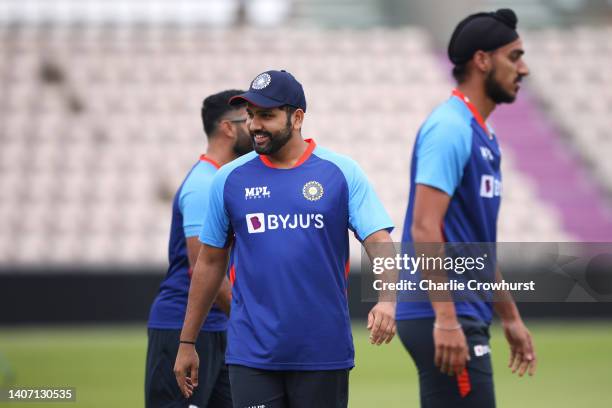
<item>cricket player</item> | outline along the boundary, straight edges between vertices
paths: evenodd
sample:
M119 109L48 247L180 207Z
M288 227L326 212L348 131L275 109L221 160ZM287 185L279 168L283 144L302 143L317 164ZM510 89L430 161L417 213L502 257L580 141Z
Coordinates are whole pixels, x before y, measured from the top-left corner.
M198 355L193 345L197 340L200 326L223 280L228 254L228 247L233 239L234 261L230 274L233 290L226 359L229 369L234 407L319 407L347 407L349 371L354 365L354 351L347 301L347 277L349 269L349 229L367 249L379 243L391 243L389 232L394 226L362 171L354 161L317 145L313 139L302 139L301 130L306 110L306 100L302 86L288 71L266 71L257 76L246 93L232 99L232 103L247 103L248 127L255 151L223 167L213 180L200 239L203 244L192 279L186 317L175 367L176 380L187 397L198 388ZM389 342L395 334L395 301L379 301L370 311L368 323L373 344ZM205 365L208 356L200 355Z
M524 59L523 43L516 30L517 18L512 10L502 9L495 12L473 14L461 21L453 32L448 48L448 55L454 66L453 73L457 85L449 99L436 108L419 130L412 155L409 201L402 241L416 245L420 243L495 243L501 194L500 150L497 135L487 121L494 109L500 104L513 102L518 95L521 80L530 73ZM511 351L509 366L521 376L527 372L531 375L536 371L536 356L531 337L510 295L501 297L506 300L493 303L484 301L447 301L429 295L430 301L421 302L403 301L398 303L396 316L400 338L416 364L419 373L421 404L422 408L461 407L491 408L495 406L495 400L489 342L489 326L495 309L501 320Z

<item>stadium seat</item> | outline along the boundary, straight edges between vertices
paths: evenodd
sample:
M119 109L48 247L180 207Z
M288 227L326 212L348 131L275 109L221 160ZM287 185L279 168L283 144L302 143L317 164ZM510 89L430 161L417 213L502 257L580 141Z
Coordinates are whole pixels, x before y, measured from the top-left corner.
M309 107L303 135L354 158L364 169L397 226L392 236L399 241L407 202L410 154L419 126L436 104L448 97L452 84L425 30L414 27L397 30L321 30L284 28L274 29L242 28L228 31L186 24L173 26L85 24L43 27L28 25L0 30L2 48L12 50L10 63L0 60L0 73L7 79L5 99L0 105L3 125L0 129L0 223L10 220L11 230L0 229L0 244L8 242L10 250L0 250L0 262L31 263L165 263L171 199L185 174L205 148L199 112L203 96L223 88L245 88L255 73L274 67L289 69L304 83ZM500 227L500 240L520 241L571 238L555 208L541 199L529 176L520 174L509 148L503 161L507 175ZM556 32L543 32L532 47L550 53L550 65L539 68L552 74L534 77L535 90L549 89L553 77L573 84L570 89L578 95L586 78L566 71L567 52ZM219 25L231 24L235 2L222 1L210 3L210 19ZM540 93L561 119L577 108L572 98L554 98L555 93ZM595 137L603 143L611 143L605 120L593 120L585 138ZM43 56L53 55L52 83L40 81ZM585 114L607 112L612 96L606 93L606 103L584 104ZM610 88L611 75L602 71L596 89ZM582 56L606 45L600 40L597 47L577 46ZM352 242L353 263L360 261L359 245ZM612 180L610 166L601 168L608 180ZM274 16L268 16L260 22L272 25ZM166 9L158 1L156 14ZM121 11L129 21L129 9ZM546 58L539 58L537 64L546 64ZM568 123L566 129L580 129ZM76 99L81 109L73 109ZM12 243L13 234L21 238Z

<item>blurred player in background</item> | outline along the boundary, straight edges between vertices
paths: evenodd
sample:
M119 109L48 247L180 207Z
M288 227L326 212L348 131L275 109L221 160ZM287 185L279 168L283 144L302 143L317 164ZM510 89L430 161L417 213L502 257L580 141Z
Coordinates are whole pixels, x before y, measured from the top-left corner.
M409 203L402 241L416 243L471 242L496 243L496 229L501 191L500 152L497 137L485 121L498 104L514 102L519 90L519 82L530 72L523 59L523 44L516 31L517 18L513 10L503 9L496 12L473 14L460 22L452 35L448 49L449 58L454 65L453 74L458 84L450 99L434 110L421 128L416 140L412 159ZM534 374L536 358L530 334L523 322L515 304L507 293L504 301L492 303L454 301L400 302L397 307L398 332L403 343L411 355L419 371L421 406L425 408L458 407L495 407L495 401L489 343L489 327L494 309L500 317L511 350L510 367L521 376L526 372Z
M246 155L221 169L214 178L201 237L203 248L199 255L190 290L188 308L175 367L176 380L187 397L198 387L198 356L192 344L198 336L199 328L223 280L229 245L234 233L234 266L229 275L233 283L232 312L228 328L227 354L234 407L302 407L306 408L347 407L349 371L354 365L354 351L347 300L347 281L349 254L348 228L352 230L367 250L371 243L389 243L392 223L362 171L354 161L318 146L312 139L302 139L301 129L306 109L306 101L301 84L287 71L267 71L257 76L246 93L232 99L232 103L248 102L248 126L256 152ZM368 326L371 331L371 341L376 344L391 341L395 332L395 300L378 302L370 312Z
M231 290L226 278L204 325L195 346L199 353L206 357L198 375L202 384L187 401L176 384L173 367L179 344L180 330L183 324L192 269L195 264L201 245L198 239L202 226L212 178L221 166L252 150L252 143L246 127L246 104L230 106L229 99L243 92L236 90L228 90L209 96L204 100L201 111L202 120L208 143L207 151L192 168L175 195L169 246L169 269L151 308L148 326L148 344L145 386L146 407L232 407L231 395L227 368L224 359L227 320L231 299Z

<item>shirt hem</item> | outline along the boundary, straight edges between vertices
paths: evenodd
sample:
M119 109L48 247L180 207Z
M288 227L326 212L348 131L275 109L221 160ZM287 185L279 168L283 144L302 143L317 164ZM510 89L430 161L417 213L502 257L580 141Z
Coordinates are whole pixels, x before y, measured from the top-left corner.
M151 329L164 330L181 330L182 326L158 324L152 323L154 324L147 324L147 328ZM227 325L215 325L210 327L204 326L202 327L201 332L222 332L227 331Z
M354 361L353 359L340 362L322 363L269 363L255 362L226 356L226 364L239 365L257 369L277 371L293 370L298 371L326 371L333 370L350 369L354 367Z
M431 318L435 317L435 312L423 312L415 313L407 312L409 313L404 312L400 312L396 313L396 320L413 320L427 318ZM482 316L481 316L476 313L467 312L463 311L458 311L456 316L467 316L476 318L485 321Z
M427 180L415 178L415 184L419 184L434 188L439 190L452 197L455 189L451 189L447 186L440 183L437 183L430 180Z
M210 246L217 248L225 248L226 244L225 240L223 242L212 239L209 237L200 235L199 237L199 241L204 244Z
M385 230L390 233L394 230L395 226L392 224L387 224L380 226L374 227L366 231L365 235L362 239L360 235L359 237L362 242L366 240L369 236L379 231Z
M184 234L185 238L198 238L200 234L201 230L201 227L184 227Z

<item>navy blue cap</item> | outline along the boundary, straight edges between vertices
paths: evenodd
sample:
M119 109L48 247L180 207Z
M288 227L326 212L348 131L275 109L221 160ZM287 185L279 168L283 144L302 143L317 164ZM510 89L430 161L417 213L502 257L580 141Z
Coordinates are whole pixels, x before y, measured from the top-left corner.
M259 74L252 82L248 91L242 94L232 97L228 103L233 104L248 102L258 107L267 108L274 108L289 105L306 111L306 101L302 85L297 81L293 75L284 70L277 71L271 70Z

